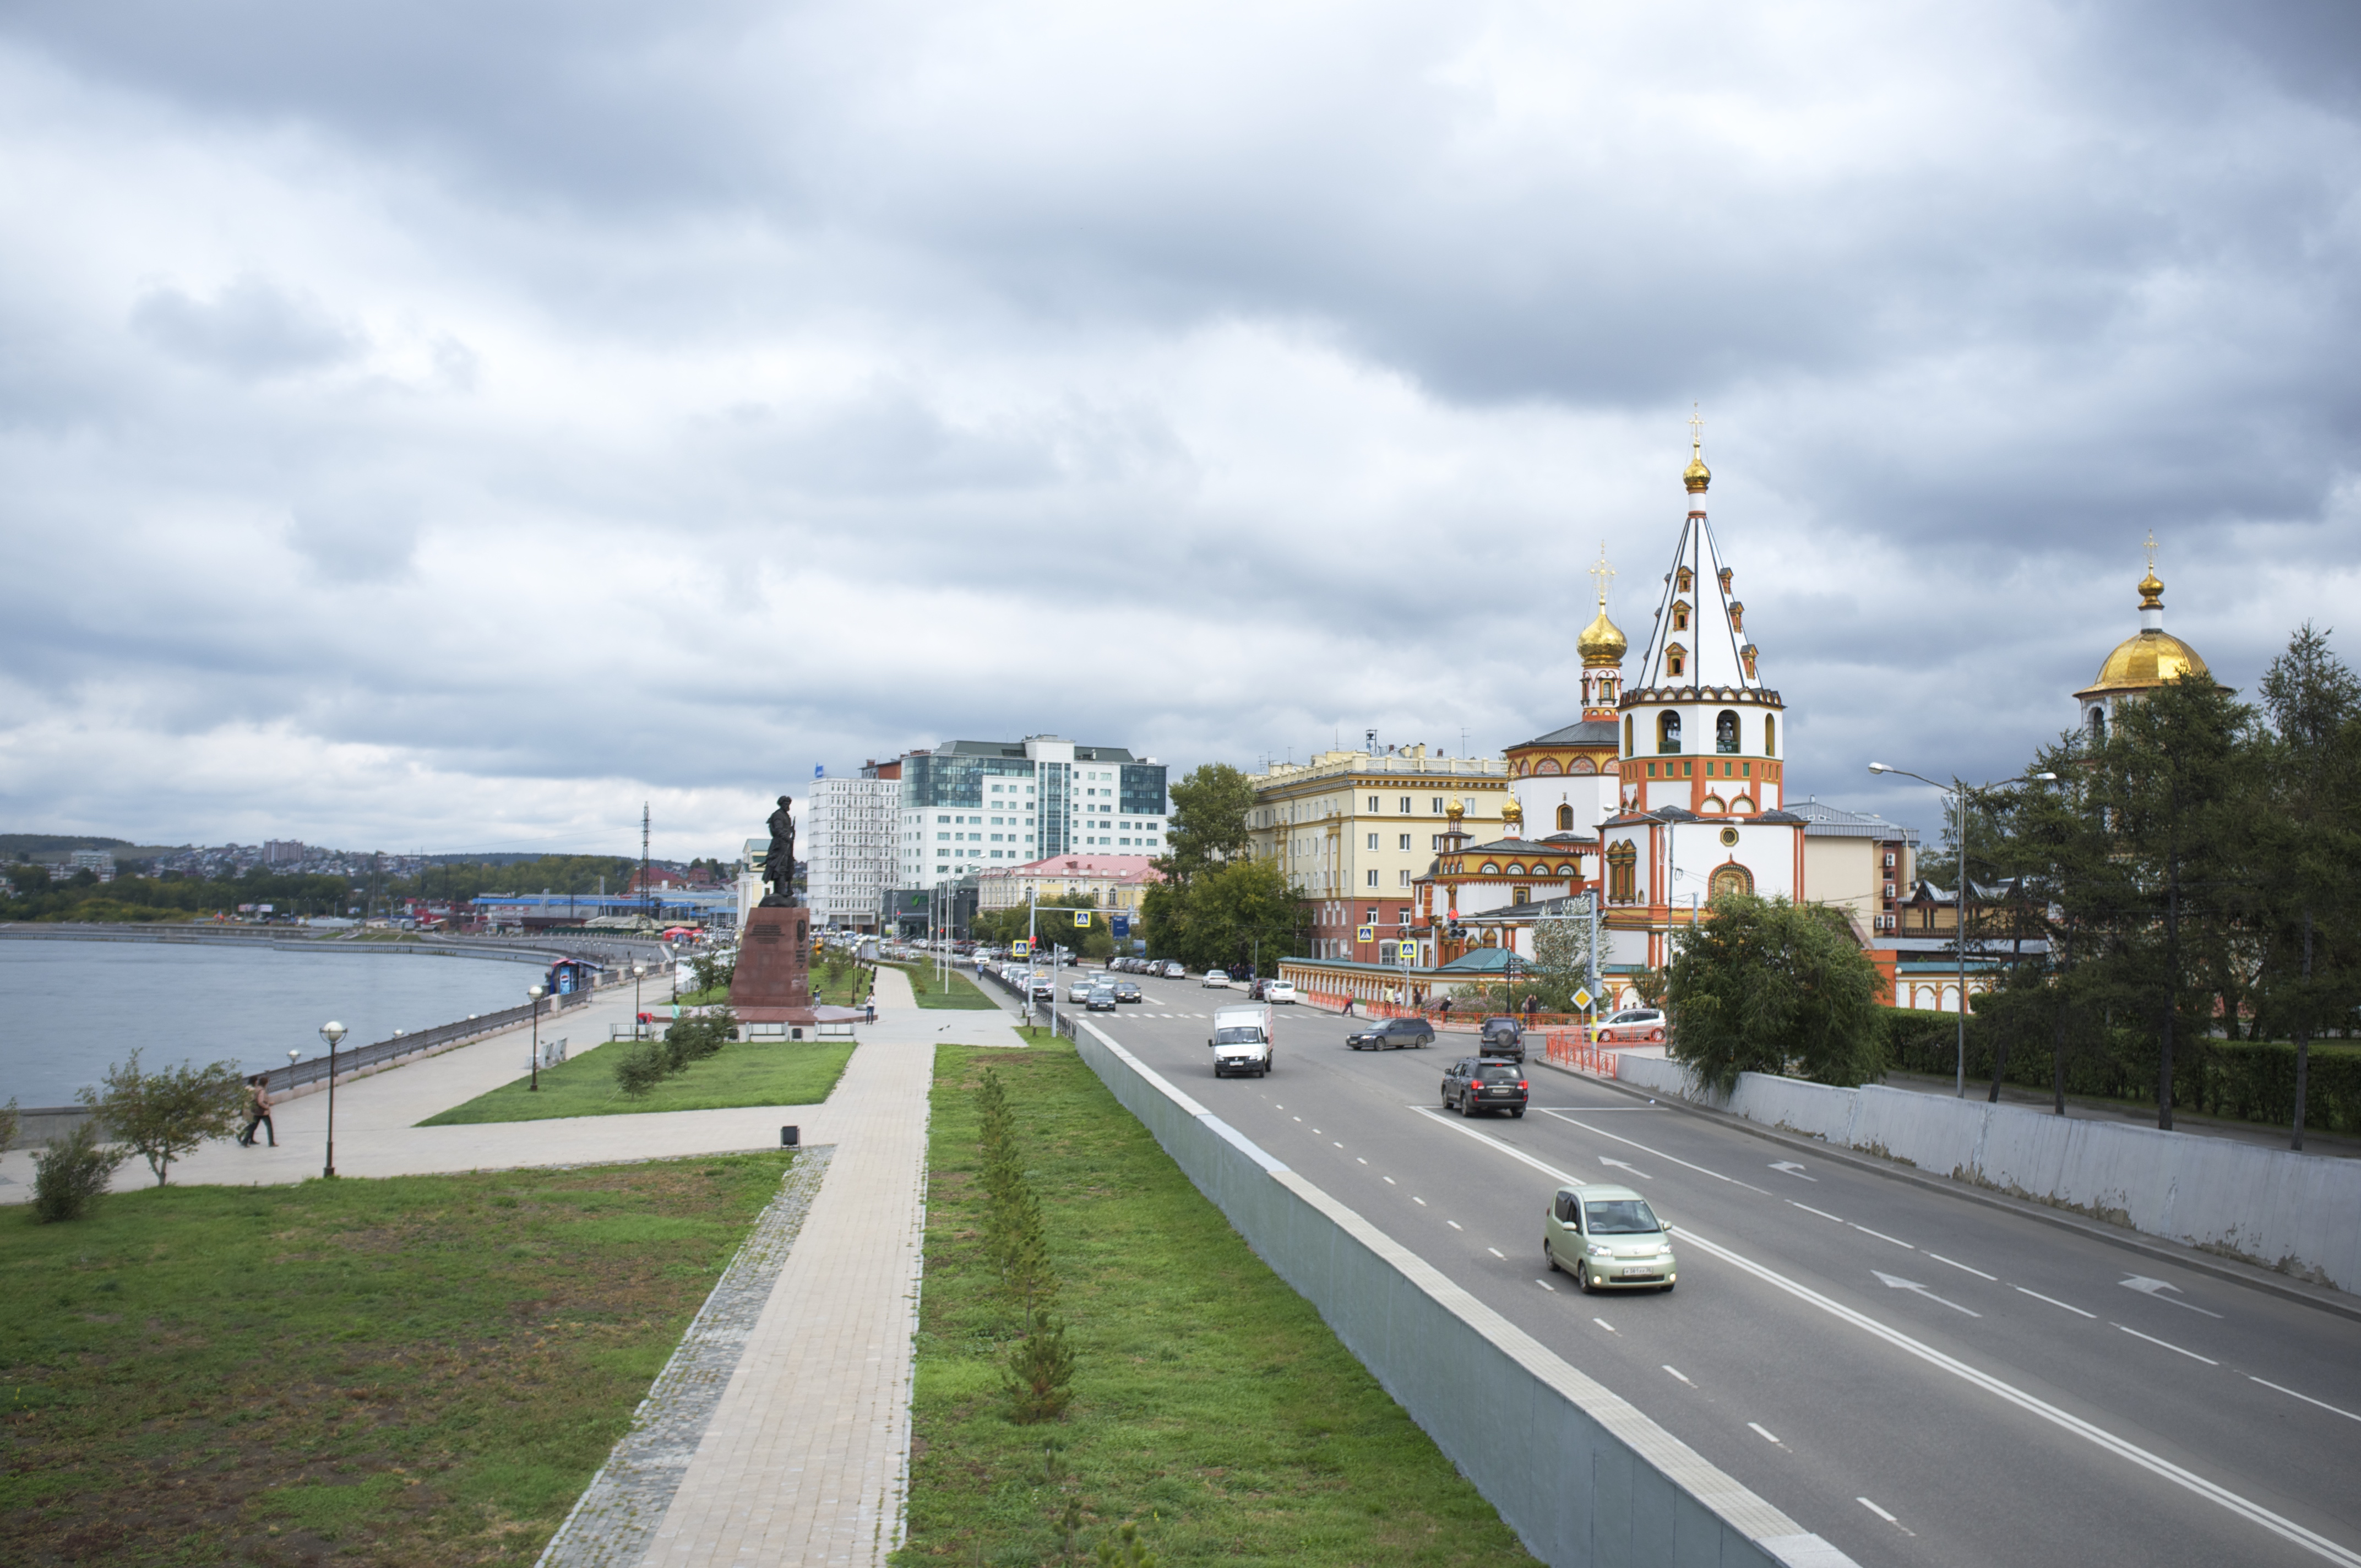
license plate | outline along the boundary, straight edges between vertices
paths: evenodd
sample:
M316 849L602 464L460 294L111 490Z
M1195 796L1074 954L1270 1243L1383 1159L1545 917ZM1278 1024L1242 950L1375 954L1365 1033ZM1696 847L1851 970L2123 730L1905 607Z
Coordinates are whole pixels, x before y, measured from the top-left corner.
M1636 1266L1619 1268L1619 1275L1624 1277L1647 1276L1655 1274L1658 1270L1653 1266Z

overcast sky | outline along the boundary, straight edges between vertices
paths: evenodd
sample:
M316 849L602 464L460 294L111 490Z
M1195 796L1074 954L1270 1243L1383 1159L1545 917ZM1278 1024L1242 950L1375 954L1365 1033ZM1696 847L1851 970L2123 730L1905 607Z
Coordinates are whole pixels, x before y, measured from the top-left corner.
M1599 543L1619 570L1611 609L1638 646L1678 532L1691 405L1703 409L1715 528L1791 725L1790 787L1935 827L1936 809L1863 766L1999 777L2074 718L2070 695L2135 627L2142 539L2155 531L2171 627L2243 689L2306 619L2358 656L2361 14L2348 5L1181 5L314 4L17 3L0 10L0 513L11 586L0 628L0 828L202 841L290 837L359 849L634 850L641 802L653 800L659 854L733 853L780 787L943 740L1054 732L1191 765L1303 754L1359 734L1488 753L1571 720Z

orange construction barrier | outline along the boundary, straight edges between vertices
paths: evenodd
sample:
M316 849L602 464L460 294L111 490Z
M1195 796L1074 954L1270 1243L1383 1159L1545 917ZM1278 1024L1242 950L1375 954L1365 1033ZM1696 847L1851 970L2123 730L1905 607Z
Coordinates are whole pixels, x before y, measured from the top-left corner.
M1543 1036L1544 1058L1549 1063L1609 1080L1618 1077L1618 1052L1601 1048L1592 1038L1587 1026L1546 1030Z

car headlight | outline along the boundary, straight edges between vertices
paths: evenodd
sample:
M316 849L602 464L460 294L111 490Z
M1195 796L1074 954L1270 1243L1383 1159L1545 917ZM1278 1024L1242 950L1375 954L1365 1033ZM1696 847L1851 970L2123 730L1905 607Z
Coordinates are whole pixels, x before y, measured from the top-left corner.
M1611 1258L1613 1255L1612 1248L1608 1245L1593 1244L1587 1248L1587 1255L1597 1258Z

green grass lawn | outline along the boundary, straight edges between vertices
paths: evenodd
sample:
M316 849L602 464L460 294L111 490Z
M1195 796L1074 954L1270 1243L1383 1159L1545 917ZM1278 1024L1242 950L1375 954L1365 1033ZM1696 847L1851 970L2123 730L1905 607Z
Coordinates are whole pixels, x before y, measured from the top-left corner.
M947 983L937 976L932 963L894 966L908 976L919 1007L977 1010L998 1010L999 1003L983 992L969 976L956 969L950 970Z
M1311 1306L1269 1271L1063 1041L1020 1051L948 1046L938 1048L931 1118L926 1262L917 1370L908 1543L896 1562L1027 1564L1070 1562L1058 1523L1071 1501L1082 1509L1082 1560L1116 1523L1135 1519L1159 1562L1304 1565L1532 1563L1496 1513L1332 1334ZM973 1084L990 1065L1007 1089L1064 1289L1061 1306L1078 1358L1072 1409L1060 1422L1019 1427L1002 1414L1000 1358L1017 1326L981 1246Z
M867 1001L870 989L869 970L863 966L849 964L842 977L831 981L822 967L810 970L809 979L813 1000L818 1003L845 1006L860 1005ZM717 1005L729 1002L729 989L726 984L698 992L680 993L679 1004L692 1006Z
M827 1099L855 1047L848 1041L733 1042L636 1101L622 1095L614 1080L614 1063L628 1043L603 1046L539 1073L539 1091L528 1090L525 1077L423 1121L421 1126L770 1105L809 1105Z
M17 1209L0 1214L1 1538L11 1563L355 1565L392 1568L532 1563L608 1452L786 1168L785 1155L767 1153L571 1170L307 1182L296 1187L170 1187L103 1198L88 1220L37 1227Z

